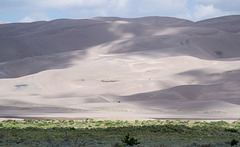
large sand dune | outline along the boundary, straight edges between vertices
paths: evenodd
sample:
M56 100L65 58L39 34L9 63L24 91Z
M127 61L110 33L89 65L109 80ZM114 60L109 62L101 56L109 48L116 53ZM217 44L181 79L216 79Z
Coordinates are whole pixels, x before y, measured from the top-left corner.
M167 17L152 17L134 18L100 17L88 19L63 19L44 22L0 24L0 118L52 117L65 118L84 118L88 117L110 119L150 119L159 118L168 119L172 118L183 119L240 119L240 16L235 15L216 18L195 22L187 20Z

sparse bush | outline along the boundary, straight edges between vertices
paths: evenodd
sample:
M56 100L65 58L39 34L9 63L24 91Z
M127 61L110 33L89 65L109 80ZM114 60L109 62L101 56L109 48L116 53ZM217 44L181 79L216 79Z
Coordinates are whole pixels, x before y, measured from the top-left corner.
M230 124L229 123L225 121L218 121L214 122L210 122L210 125L217 126L222 126Z
M234 146L237 145L239 141L238 141L234 139L233 139L230 144L232 145L230 146Z
M101 82L118 82L118 80L112 79L103 79L105 80L101 80Z
M4 137L4 135L2 134L0 134L0 139Z
M222 51L215 51L216 55L220 57L223 55Z
M131 146L140 144L140 142L138 142L138 140L132 137L130 137L129 132L122 141L125 145L127 145Z
M225 132L237 133L239 131L237 130L232 128L228 128L224 130L226 131Z

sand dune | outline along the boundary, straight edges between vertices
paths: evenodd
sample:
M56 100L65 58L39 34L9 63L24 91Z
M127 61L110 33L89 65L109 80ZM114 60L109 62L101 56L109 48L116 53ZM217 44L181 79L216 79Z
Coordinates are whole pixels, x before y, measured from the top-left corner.
M240 119L240 41L240 16L235 15L216 18L195 22L182 19L166 17L123 18L111 17L101 17L85 19L64 19L27 23L0 24L0 117L5 118L52 117L71 118L84 118L88 117L110 119L144 119L163 118L210 119Z
M220 30L228 32L233 33L239 32L240 26L239 27L240 23L240 16L238 15L234 15L230 16L226 16L215 18L204 20L194 23L194 26L200 26L207 27L216 28Z

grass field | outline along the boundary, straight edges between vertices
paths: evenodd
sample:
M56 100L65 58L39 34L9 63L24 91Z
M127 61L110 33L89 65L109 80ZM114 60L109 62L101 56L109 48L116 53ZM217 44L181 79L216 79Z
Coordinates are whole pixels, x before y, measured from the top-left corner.
M62 146L66 147L85 146L97 146L110 147L127 146L131 145L126 142L126 135L129 133L128 139L132 139L140 143L134 146L147 147L165 146L168 147L177 146L192 147L190 146L203 147L228 146L239 146L240 136L240 121L237 121L230 123L223 121L214 122L196 121L186 121L176 120L172 121L168 120L164 121L158 120L136 121L121 121L99 120L87 119L82 121L78 120L55 120L49 119L39 120L28 119L20 121L10 120L0 122L0 146L8 147L17 146L30 146L28 147L42 146L57 147Z

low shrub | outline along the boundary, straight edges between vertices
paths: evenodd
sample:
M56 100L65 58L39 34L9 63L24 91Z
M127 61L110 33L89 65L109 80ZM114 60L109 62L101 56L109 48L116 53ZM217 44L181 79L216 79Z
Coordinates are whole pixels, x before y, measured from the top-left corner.
M233 139L230 144L232 145L230 146L234 146L237 145L239 141L238 141L234 139Z
M131 146L140 144L140 142L138 142L138 140L132 137L130 137L129 132L122 141L123 143L123 144Z
M226 130L225 128L225 132L237 133L239 131L233 128L227 128Z

